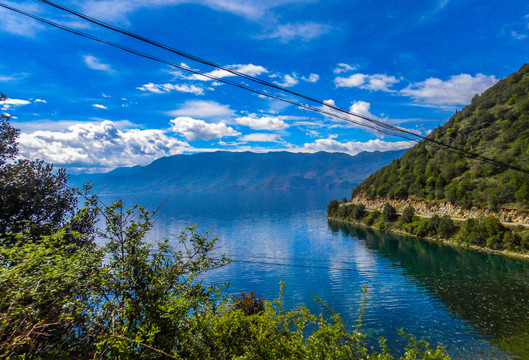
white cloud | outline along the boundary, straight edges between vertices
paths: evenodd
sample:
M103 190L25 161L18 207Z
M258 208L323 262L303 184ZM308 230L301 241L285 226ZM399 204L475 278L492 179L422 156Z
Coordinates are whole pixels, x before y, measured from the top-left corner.
M257 76L268 72L268 70L262 66L250 64L238 64L226 66L226 68L251 76ZM211 76L215 78L220 78L236 76L236 75L226 70L218 69L204 74ZM184 78L192 80L209 81L214 80L202 75L194 74Z
M268 116L260 117L260 118L253 116L247 116L245 117L239 117L235 119L235 122L240 125L247 126L255 130L279 130L284 129L290 126L282 120L284 119L281 116L277 117Z
M289 74L284 75L282 81L278 82L280 81L274 82L274 83L282 87L291 87L297 85L299 82L295 73L291 74L293 75L287 75Z
M160 157L170 155L179 154L190 148L187 143L168 136L161 130L118 129L112 121L103 121L99 123L82 123L69 126L66 131L35 131L31 133L21 133L19 140L20 155L25 158L32 159L38 158L50 163L60 166L72 167L95 168L99 171L109 170L116 167L122 166L145 165Z
M26 100L16 99L7 98L6 100L0 102L0 103L2 110L8 110L14 107L27 105L31 103L31 102Z
M126 16L144 7L159 7L183 4L185 3L198 4L209 7L213 10L227 12L253 20L258 20L273 8L292 3L307 3L314 0L275 0L259 1L237 0L151 0L147 2L135 0L91 0L83 3L83 10L93 16L99 19L126 22Z
M91 55L85 55L83 58L86 65L91 69L99 71L103 71L109 73L113 73L114 71L110 66L110 65L102 63L99 59Z
M319 79L319 75L314 73L312 73L308 76L310 77L302 77L302 80L307 81L305 82L316 83Z
M185 85L187 84L179 85L167 83L165 84L157 84L149 83L142 86L137 87L137 89L158 94L164 93L168 93L172 91L176 91L186 93L191 93L197 95L203 95L204 91L203 89L194 85Z
M336 87L356 87L369 90L378 91L390 92L394 91L389 88L394 84L398 83L400 80L393 76L389 76L384 74L376 74L372 75L357 73L345 78L343 77L339 77L335 78L335 83Z
M478 73L475 77L468 74L453 75L449 80L444 81L437 78L430 78L422 82L411 84L406 88L401 90L400 94L411 97L418 101L430 104L441 105L464 105L469 104L472 98L476 94L480 94L498 81L494 75L489 76Z
M45 27L37 21L21 15L4 8L0 8L0 29L9 33L29 37L34 37L37 31L44 29ZM40 13L40 6L26 2L24 3L4 1L5 4L24 11L32 13Z
M270 33L263 35L262 38L274 38L278 39L283 42L288 42L294 40L308 41L327 33L333 28L329 25L312 22L306 22L304 23L294 23L279 25L276 30Z
M91 105L95 108L102 109L108 109L106 106L98 104L93 104Z
M356 70L359 67L355 66L352 66L348 64L344 63L338 63L336 68L332 71L336 74L338 74Z
M222 105L216 102L212 101L203 101L197 100L195 101L188 101L184 103L180 109L174 110L167 113L171 116L185 116L199 118L209 118L226 117L230 117L234 115L234 111L226 105Z
M378 139L372 140L365 142L349 141L351 142L339 142L332 136L326 139L318 139L311 143L305 143L302 149L313 152L321 151L332 152L341 152L349 154L353 156L363 151L373 152L374 151L385 151L406 149L409 148L415 144L415 142L407 141L389 142Z
M353 113L362 115L367 117L376 118L376 117L371 114L370 111L370 103L363 101L355 101L351 106L349 110Z
M36 103L40 102L41 103L47 103L47 101L42 99L35 99L34 103L35 102Z
M0 76L0 82L7 82L16 80L16 78L12 76Z
M276 134L272 134L257 133L253 134L250 134L243 136L239 139L239 141L244 142L277 142L278 135Z
M203 120L195 119L188 117L178 117L170 121L172 125L171 130L184 136L187 140L192 141L197 139L208 140L222 138L222 137L237 136L241 134L224 123L208 123Z

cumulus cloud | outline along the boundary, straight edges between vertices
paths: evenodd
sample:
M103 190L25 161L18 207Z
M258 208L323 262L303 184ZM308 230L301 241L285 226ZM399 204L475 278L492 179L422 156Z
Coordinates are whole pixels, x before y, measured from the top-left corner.
M197 95L203 95L204 91L203 89L194 85L185 85L187 84L180 85L167 83L165 84L160 84L148 83L136 88L142 91L155 93L157 94L168 93L172 91L187 93L191 93Z
M47 103L47 101L42 99L35 99L36 100L33 102L38 103L40 102L41 103Z
M400 94L411 97L417 101L437 105L467 105L475 94L480 94L488 88L495 84L498 81L494 75L489 76L482 74L478 74L474 77L468 74L453 75L449 80L444 81L437 78L430 78L422 82L411 84L406 88L401 90Z
M92 104L92 107L100 109L108 109L106 106L98 104Z
M297 85L299 82L295 73L294 73L291 75L287 74L282 77L282 81L278 81L274 82L276 84L282 87L291 87Z
M355 66L352 66L348 64L344 63L338 63L336 68L332 71L336 74L338 74L356 70L359 67Z
M289 127L289 125L283 121L284 118L280 116L278 117L267 116L261 117L257 117L253 116L240 117L236 118L235 122L240 125L247 126L255 130L279 130L284 129Z
M279 25L274 31L269 33L262 36L263 38L267 38L278 39L282 42L288 42L294 40L308 41L318 37L330 31L333 28L329 25L312 22L307 22L303 23L294 23Z
M250 76L257 76L268 72L268 70L262 66L250 64L238 64L234 65L230 65L225 67ZM236 76L236 75L226 70L218 69L205 74L216 78L220 78ZM192 80L208 81L212 81L213 79L202 75L194 74L184 78Z
M307 81L305 82L316 83L319 79L319 75L317 74L312 73L307 77L302 77L302 80Z
M392 85L398 83L400 80L393 76L389 76L384 74L377 74L371 75L365 74L357 73L347 77L336 77L334 81L336 87L358 87L358 88L376 91L393 92L390 88Z
M242 134L223 123L208 123L203 120L195 119L188 117L178 117L170 121L172 125L171 129L176 133L180 134L190 141L198 139L207 140L215 139L232 136L237 136Z
M212 101L205 101L195 100L185 102L179 109L168 112L169 115L178 117L183 116L198 118L209 118L226 117L230 117L234 115L234 111L226 105L222 105L216 102Z
M113 73L114 71L110 66L110 65L103 63L97 58L91 55L85 55L84 57L84 61L87 66L91 69L99 71L101 71L109 73Z
M22 133L19 138L20 155L25 158L32 159L38 158L50 163L54 163L59 166L93 168L98 171L109 170L116 167L122 166L145 165L160 157L182 153L190 147L187 143L168 136L161 130L118 129L112 121L103 121L99 123L81 123L69 126L66 131L36 131L29 133Z
M367 117L376 118L375 116L370 113L370 103L363 101L355 101L351 106L349 110L353 113L362 115Z
M372 140L365 142L349 141L351 142L340 142L331 137L324 139L318 139L311 143L305 143L302 149L313 152L321 151L332 152L341 152L349 154L353 156L363 151L373 152L374 151L385 151L406 149L409 148L415 144L414 142L408 141L389 142L378 139Z
M250 134L243 136L238 139L242 142L277 142L278 136L277 134L272 134L256 133L254 134Z

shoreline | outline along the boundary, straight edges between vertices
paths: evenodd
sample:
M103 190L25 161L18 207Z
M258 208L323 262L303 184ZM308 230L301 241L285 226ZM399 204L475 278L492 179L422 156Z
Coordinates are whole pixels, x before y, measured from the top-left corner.
M386 232L392 234L413 237L422 240L434 242L446 246L451 246L494 254L514 258L525 261L529 261L529 253L526 254L518 253L506 250L497 250L470 244L465 244L457 242L439 238L427 237L423 237L390 227L382 230L374 226L368 225L359 221L345 220L337 218L326 216L327 219L333 221L368 228L373 230Z

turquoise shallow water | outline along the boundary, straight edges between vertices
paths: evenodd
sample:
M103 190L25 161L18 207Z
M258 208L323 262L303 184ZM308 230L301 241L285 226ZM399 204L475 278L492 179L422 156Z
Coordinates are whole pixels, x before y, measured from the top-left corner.
M365 329L375 343L379 336L387 337L390 347L399 348L403 340L398 336L397 327L434 344L443 344L454 359L529 359L529 262L516 260L389 234L326 221L325 208L330 199L348 196L348 189L322 192L304 192L188 194L172 194L162 208L154 229L148 235L149 241L177 234L187 226L197 224L199 232L211 231L219 237L219 250L235 261L208 274L204 281L218 284L229 282L231 294L252 290L270 300L278 295L280 280L286 284L285 299L287 306L305 305L315 312L323 311L312 297L317 295L329 303L350 325L356 321L363 284L368 286L368 303L364 317ZM123 198L128 206L137 203L155 209L167 195L138 194ZM105 199L122 197L112 196Z

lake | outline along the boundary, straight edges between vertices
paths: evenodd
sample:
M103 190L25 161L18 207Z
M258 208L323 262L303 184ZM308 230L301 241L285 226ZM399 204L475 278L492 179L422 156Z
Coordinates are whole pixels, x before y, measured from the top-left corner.
M243 291L252 290L270 300L278 296L280 281L286 283L285 302L288 308L303 304L318 314L323 311L312 297L316 294L333 307L351 326L356 321L363 285L368 287L367 306L364 318L366 331L375 346L379 336L387 337L390 348L401 348L404 341L398 334L397 327L434 345L443 344L454 359L529 359L529 262L429 242L328 221L325 216L327 202L349 196L350 189L336 189L322 192L205 193L172 194L160 210L160 217L148 237L149 241L177 234L187 226L198 224L198 233L210 231L219 237L220 250L233 260L231 264L211 272L205 278L206 282L218 284L230 283L229 291L236 295ZM152 209L158 208L167 195L155 194L139 194L132 196L103 196L105 202L122 197L126 205L138 203Z

